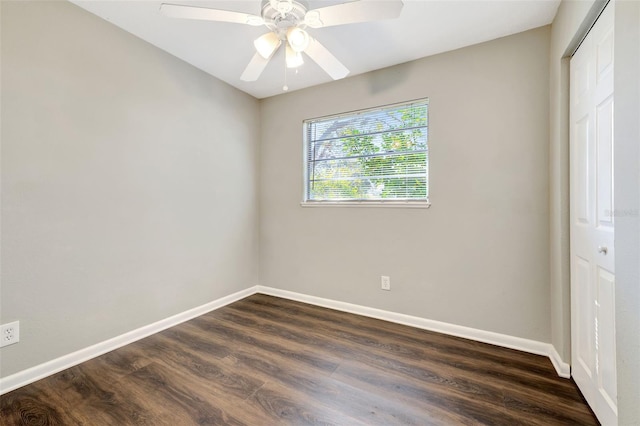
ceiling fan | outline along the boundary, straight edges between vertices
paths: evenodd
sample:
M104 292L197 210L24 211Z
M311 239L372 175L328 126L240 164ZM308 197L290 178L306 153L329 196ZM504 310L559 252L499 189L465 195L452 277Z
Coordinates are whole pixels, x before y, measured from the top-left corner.
M253 26L266 26L269 32L261 36L254 41L256 52L241 76L242 81L256 81L280 46L284 43L287 68L296 68L303 64L302 52L307 55L335 80L343 78L349 73L348 69L320 43L309 35L305 28L320 28L369 21L398 18L403 6L402 0L372 1L358 0L309 10L304 0L262 0L261 9L261 16L226 10L164 3L159 10L168 17L245 24Z

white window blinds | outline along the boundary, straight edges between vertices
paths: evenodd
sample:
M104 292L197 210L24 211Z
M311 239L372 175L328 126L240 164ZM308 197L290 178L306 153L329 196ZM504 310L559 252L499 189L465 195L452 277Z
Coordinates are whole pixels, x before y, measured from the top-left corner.
M306 144L305 163L306 185L305 202L376 201L428 201L428 99L417 101L305 121Z

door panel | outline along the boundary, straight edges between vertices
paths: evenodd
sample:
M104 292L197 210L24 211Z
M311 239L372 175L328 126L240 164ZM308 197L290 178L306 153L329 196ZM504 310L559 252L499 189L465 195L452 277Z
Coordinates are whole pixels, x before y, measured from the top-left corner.
M574 273L578 281L584 285L584 291L579 292L580 299L576 306L576 315L578 319L575 330L578 350L576 359L580 365L587 377L591 378L594 374L595 366L595 360L594 323L592 319L594 315L593 295L592 295L590 282L591 278L591 266L587 260L577 257L575 260L575 268Z
M600 389L608 404L614 406L617 399L616 374L615 367L616 354L615 347L615 325L614 310L615 296L614 275L605 269L599 268L598 273L598 313L597 317L598 321L598 373Z
M596 109L597 149L597 205L597 222L598 227L602 227L613 228L613 95L604 100Z
M607 74L612 71L613 63L613 26L609 29L604 31L604 34L599 42L597 42L596 50L597 72L597 81L600 82L607 79Z
M575 153L574 166L575 173L574 180L575 202L573 208L579 225L588 225L590 222L588 204L589 206L589 177L590 173L589 168L589 128L588 115L584 115L576 124L577 128L575 129L576 137L574 148Z

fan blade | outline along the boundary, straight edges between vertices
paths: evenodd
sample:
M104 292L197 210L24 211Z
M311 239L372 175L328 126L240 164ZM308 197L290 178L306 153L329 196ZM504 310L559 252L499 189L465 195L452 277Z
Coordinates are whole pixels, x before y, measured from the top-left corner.
M400 14L404 4L401 0L369 1L358 0L350 2L334 5L308 11L305 17L305 24L313 28L327 27L339 25L371 21L397 18Z
M259 16L238 12L190 6L163 3L159 10L166 16L174 18L191 19L247 24L254 26L258 26L264 24L263 19Z
M326 72L335 80L343 78L349 73L349 70L333 55L320 43L316 40L310 37L309 38L309 45L304 52Z
M259 53L256 53L251 60L244 71L240 78L244 81L250 82L255 81L259 78L263 71L266 67L270 60L270 58L266 59L262 57Z

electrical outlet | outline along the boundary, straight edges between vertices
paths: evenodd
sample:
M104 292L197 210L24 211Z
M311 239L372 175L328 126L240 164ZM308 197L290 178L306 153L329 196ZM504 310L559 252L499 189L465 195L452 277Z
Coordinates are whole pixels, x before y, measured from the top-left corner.
M381 276L381 289L384 290L390 291L391 289L390 277L388 276Z
M11 345L19 342L19 320L14 322L5 324L0 326L0 347Z

